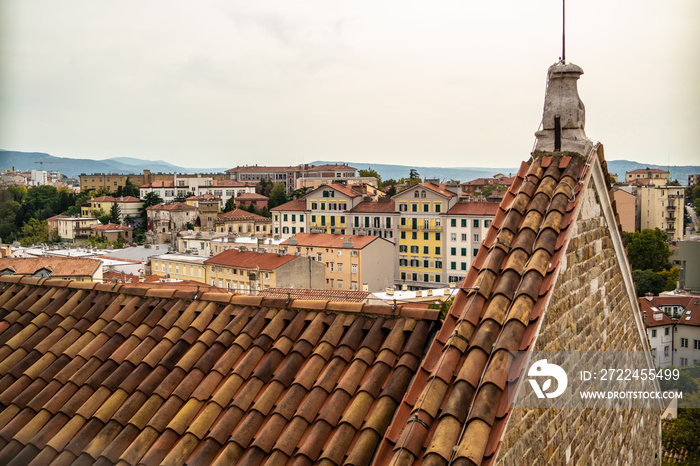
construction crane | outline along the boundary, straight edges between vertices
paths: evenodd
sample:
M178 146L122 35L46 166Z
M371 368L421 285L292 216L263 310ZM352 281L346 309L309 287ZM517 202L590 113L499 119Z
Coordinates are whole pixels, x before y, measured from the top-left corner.
M32 163L39 164L40 164L40 170L43 170L43 164L57 164L66 163L70 163L72 162L54 161L35 161Z

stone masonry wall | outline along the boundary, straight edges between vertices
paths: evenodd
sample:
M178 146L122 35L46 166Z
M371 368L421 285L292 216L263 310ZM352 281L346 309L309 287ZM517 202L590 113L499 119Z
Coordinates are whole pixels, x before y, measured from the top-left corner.
M633 308L626 293L620 267L598 197L591 179L588 188L584 190L578 218L570 228L570 240L565 256L560 265L560 274L555 282L550 302L543 316L543 323L533 351L618 351L641 350L643 346L632 314ZM660 464L660 410L656 408L583 408L581 403L574 400L565 408L531 408L517 407L523 399L533 392L521 386L519 401L513 409L496 462L503 465L542 464ZM654 386L648 382L644 389L653 390Z

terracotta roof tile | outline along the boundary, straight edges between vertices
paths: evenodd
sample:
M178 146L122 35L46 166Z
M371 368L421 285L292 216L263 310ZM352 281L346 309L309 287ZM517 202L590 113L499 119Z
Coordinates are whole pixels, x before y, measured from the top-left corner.
M391 428L382 441L375 459L378 463L435 461L444 464L451 458L457 464L481 464L485 455L494 455L509 411L503 392L519 380L507 380L511 352L528 348L534 338L539 319L550 288L544 287L556 274L559 262L555 257L566 242L574 206L581 196L572 197L571 193L588 169L584 157L555 155L535 158L532 164L522 166L503 200L484 242L441 328L422 362L408 391L401 402ZM594 147L588 158L597 157L598 147Z
M7 311L0 335L0 351L4 355L0 367L2 438L6 443L1 452L9 460L103 463L225 461L237 458L256 462L284 458L318 463L322 457L340 462L347 455L356 458L366 456L364 446L376 446L409 383L437 312L425 313L417 321L408 316L417 311L400 305L394 313L365 313L363 305L348 306L326 301L317 309L299 307L305 302L297 299L289 309L259 307L263 298L232 304L206 293L193 300L163 296L129 296L129 287L114 293L104 290L87 290L59 285L15 284L11 277L1 277L0 300ZM383 311L385 305L366 309Z

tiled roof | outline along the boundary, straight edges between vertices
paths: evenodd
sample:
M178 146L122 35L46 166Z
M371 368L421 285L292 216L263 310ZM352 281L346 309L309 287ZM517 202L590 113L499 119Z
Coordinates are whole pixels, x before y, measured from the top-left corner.
M220 201L221 199L220 197L212 195L213 194L203 194L201 195L191 196L186 198L186 200L190 200L207 201L207 200L214 201Z
M157 180L146 184L140 185L139 188L155 188L174 187L174 181L172 180Z
M359 213L391 213L395 212L395 203L394 199L391 199L387 201L364 201L360 203L356 206L350 210L350 212Z
M675 322L661 310L652 305L646 298L639 298L639 303L640 309L644 315L646 327L650 327L667 325L671 325Z
M533 342L559 264L575 209L581 197L576 195L583 186L578 182L587 172L591 159L598 156L594 149L587 160L579 156L543 156L535 158L531 165L523 164L514 182L510 187L444 322L420 367L378 451L376 460L377 464L411 464L416 461L437 464L493 464L510 411L506 386L512 387L520 380L509 380L508 366L511 352L526 351Z
M365 302L371 295L371 293L363 291L339 290L304 289L294 288L269 288L259 292L259 296L267 298L287 299L322 300L337 302Z
M645 173L666 174L670 172L664 170L653 168L647 168L643 169L636 169L625 173L630 174L647 174Z
M269 209L272 211L307 211L307 205L306 200L300 199L296 199L287 202L279 206Z
M204 261L205 264L211 264L252 269L268 270L269 271L274 270L283 265L297 258L297 256L289 255L280 255L273 253L260 253L256 251L249 251L241 252L236 249L231 249L220 253Z
M352 242L352 247L347 249L362 249L375 240L379 239L379 236L369 235L347 235L320 233L297 233L294 237L282 242L282 244L295 246L314 247L325 247L342 249L345 242ZM296 239L297 243L296 245L290 243L291 239Z
M90 202L115 202L116 200L114 197L110 196L100 196L102 197L97 197L90 200Z
M239 208L222 214L218 214L218 218L224 220L246 220L267 221L271 221L271 219L254 213L249 212Z
M243 464L368 464L414 372L439 310L418 310L412 307L274 299L216 293L196 293L165 289L147 289L124 284L93 284L1 277L0 282L0 464L211 464L220 465Z
M137 283L141 280L138 275L124 273L118 272L103 272L103 281L113 283Z
M0 258L0 271L7 269L12 269L16 275L32 275L42 269L46 269L50 270L52 276L69 277L80 277L93 275L98 268L102 266L102 261L95 259L80 257L69 257L43 256L42 257L26 258L9 258L11 257Z
M335 190L347 196L353 198L361 195L349 187L336 183L331 183L329 184L324 184L313 190L312 192L321 191L321 190L330 188ZM311 194L311 192L308 193Z
M445 215L486 215L495 216L499 209L499 204L492 202L459 202L452 207Z
M683 314L677 319L671 321L680 325L685 325L700 326L700 296L653 296L650 301L646 298L639 298L639 304L641 309L645 311L653 306L659 308L663 306L679 306L683 308ZM655 325L663 325L658 323Z
M150 210L154 211L157 210L174 211L197 210L196 207L180 202L173 202L169 204L164 204L160 203L149 207L145 210Z
M142 202L139 198L132 196L125 196L118 198L115 200L119 203L137 203Z
M129 226L116 224L112 223L107 223L109 224L101 225L91 225L91 229L96 230L119 230L124 231L129 230L133 230L133 228Z
M255 165L253 166L239 166L225 171L226 173L241 172L260 172L283 171L296 171L300 168L291 166L259 166Z
M448 197L452 197L456 196L456 194L452 192L445 189L441 186L436 185L432 183L420 183L420 186L422 186L442 195Z
M496 185L509 186L514 181L515 177L507 177L503 177L495 178L479 178L469 181L462 183L461 186L479 186Z
M255 193L244 193L235 197L236 200L266 200L270 199L268 197L261 194Z
M222 187L244 187L253 186L256 184L252 183L250 184L248 183L231 180L213 180L212 184L213 186Z

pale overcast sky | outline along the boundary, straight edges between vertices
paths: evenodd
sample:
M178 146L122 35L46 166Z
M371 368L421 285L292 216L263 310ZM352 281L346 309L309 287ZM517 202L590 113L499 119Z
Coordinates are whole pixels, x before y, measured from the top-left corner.
M529 155L541 117L547 68L561 56L561 0L423 0L272 0L268 1L160 0L4 0L0 5L0 149L47 152L60 157L101 158L124 156L166 161L189 167L230 167L240 164L294 164L319 160L394 163L419 166L516 166ZM608 160L624 159L672 165L700 164L700 25L699 0L568 0L566 59L584 68L578 91L587 108L587 136L604 143Z

